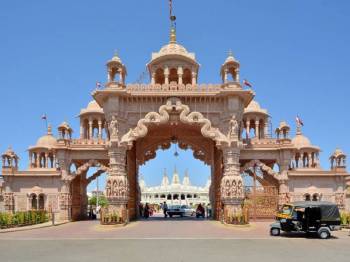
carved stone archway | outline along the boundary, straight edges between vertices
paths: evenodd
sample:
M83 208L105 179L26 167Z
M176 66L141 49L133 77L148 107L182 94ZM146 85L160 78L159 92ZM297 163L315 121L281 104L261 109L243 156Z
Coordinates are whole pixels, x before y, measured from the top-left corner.
M153 111L148 113L142 118L138 120L137 125L120 137L116 117L112 115L110 125L111 128L110 133L114 133L109 142L110 170L106 186L107 195L110 205L111 212L118 212L122 215L128 213L130 218L136 217L137 211L139 190L138 186L137 177L138 164L136 160L138 141L141 141L152 135L153 130L164 128L168 130L178 125L198 131L198 136L211 141L212 151L211 159L205 159L205 152L201 148L200 144L193 142L194 138L188 140L181 138L177 139L184 148L190 145L194 148L194 153L195 157L204 160L209 164L213 165L211 196L215 196L214 212L222 210L227 216L232 216L232 213L239 212L243 195L243 181L239 172L239 156L241 144L238 139L238 133L237 122L234 116L229 122L228 135L223 134L217 127L213 127L211 121L201 113L196 111L191 112L190 107L182 103L181 99L177 98L169 98L166 103L160 106L158 112ZM171 140L171 135L165 139L159 141L153 142L148 141L142 151L145 155L141 162L143 162L154 157L157 146L161 146L168 147ZM218 213L215 218L220 218ZM218 154L219 150L223 154Z
M88 184L102 174L109 171L108 167L102 164L97 160L91 159L78 167L76 171L70 174L70 191L71 197L70 202L71 200L71 220L77 220L84 219L87 215L87 199L86 192ZM97 171L89 177L86 177L87 171L92 167L96 167Z

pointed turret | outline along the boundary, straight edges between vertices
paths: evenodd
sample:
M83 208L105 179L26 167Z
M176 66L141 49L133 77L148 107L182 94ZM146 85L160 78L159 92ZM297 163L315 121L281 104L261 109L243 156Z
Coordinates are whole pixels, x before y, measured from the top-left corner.
M177 172L176 166L175 166L173 175L172 180L172 184L180 184L180 180L179 176Z
M166 169L164 169L163 177L162 179L161 186L164 187L168 186L169 184L169 179L167 175Z
M185 175L183 179L183 185L186 186L190 186L191 185L190 180L188 173L188 170L186 170L185 173Z

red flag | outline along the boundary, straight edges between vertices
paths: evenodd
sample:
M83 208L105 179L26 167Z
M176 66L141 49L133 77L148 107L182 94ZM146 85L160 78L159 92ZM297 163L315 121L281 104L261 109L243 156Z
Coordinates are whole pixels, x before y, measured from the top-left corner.
M243 85L246 86L251 87L252 89L252 84L245 79L243 81Z
M303 122L299 116L296 116L296 121L298 125L303 126L304 126Z

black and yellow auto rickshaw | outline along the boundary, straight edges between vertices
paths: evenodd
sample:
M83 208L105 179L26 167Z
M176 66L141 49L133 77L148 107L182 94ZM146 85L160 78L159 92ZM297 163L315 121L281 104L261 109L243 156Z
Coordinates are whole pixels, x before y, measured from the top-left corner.
M270 225L270 234L273 236L279 236L281 231L288 232L303 232L307 233L316 232L321 239L328 239L331 235L331 231L339 230L341 222L339 210L336 204L323 201L301 201L283 205L276 215L276 222Z

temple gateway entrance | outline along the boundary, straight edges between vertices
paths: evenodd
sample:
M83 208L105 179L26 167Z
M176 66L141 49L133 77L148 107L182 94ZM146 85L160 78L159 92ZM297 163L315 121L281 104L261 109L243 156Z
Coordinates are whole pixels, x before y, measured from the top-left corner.
M118 126L115 119L111 121L109 155L116 156L115 163L111 162L109 175L107 179L106 191L107 197L112 208L109 212L116 212L128 216L126 219L133 219L137 218L138 212L138 208L141 196L140 188L138 184L138 167L156 156L156 150L160 148L165 149L169 148L172 142L177 142L181 148L185 149L190 148L194 151L194 156L212 167L211 177L212 183L210 189L210 199L213 210L213 217L218 219L225 199L224 197L233 199L237 202L231 202L230 208L239 209L244 196L242 179L240 175L230 175L230 177L222 178L225 173L223 162L227 162L226 175L229 176L228 172L232 172L239 169L239 162L234 158L239 150L237 144L228 147L229 141L225 135L220 132L217 128L213 128L209 119L205 118L200 112L191 112L189 106L182 103L180 99L176 98L169 98L164 105L160 106L158 112L153 111L146 114L144 118L140 119L135 127L130 129L127 133L120 138L117 135L116 127ZM223 180L225 187L220 186ZM226 154L224 159L224 151ZM113 173L115 167L115 175Z

